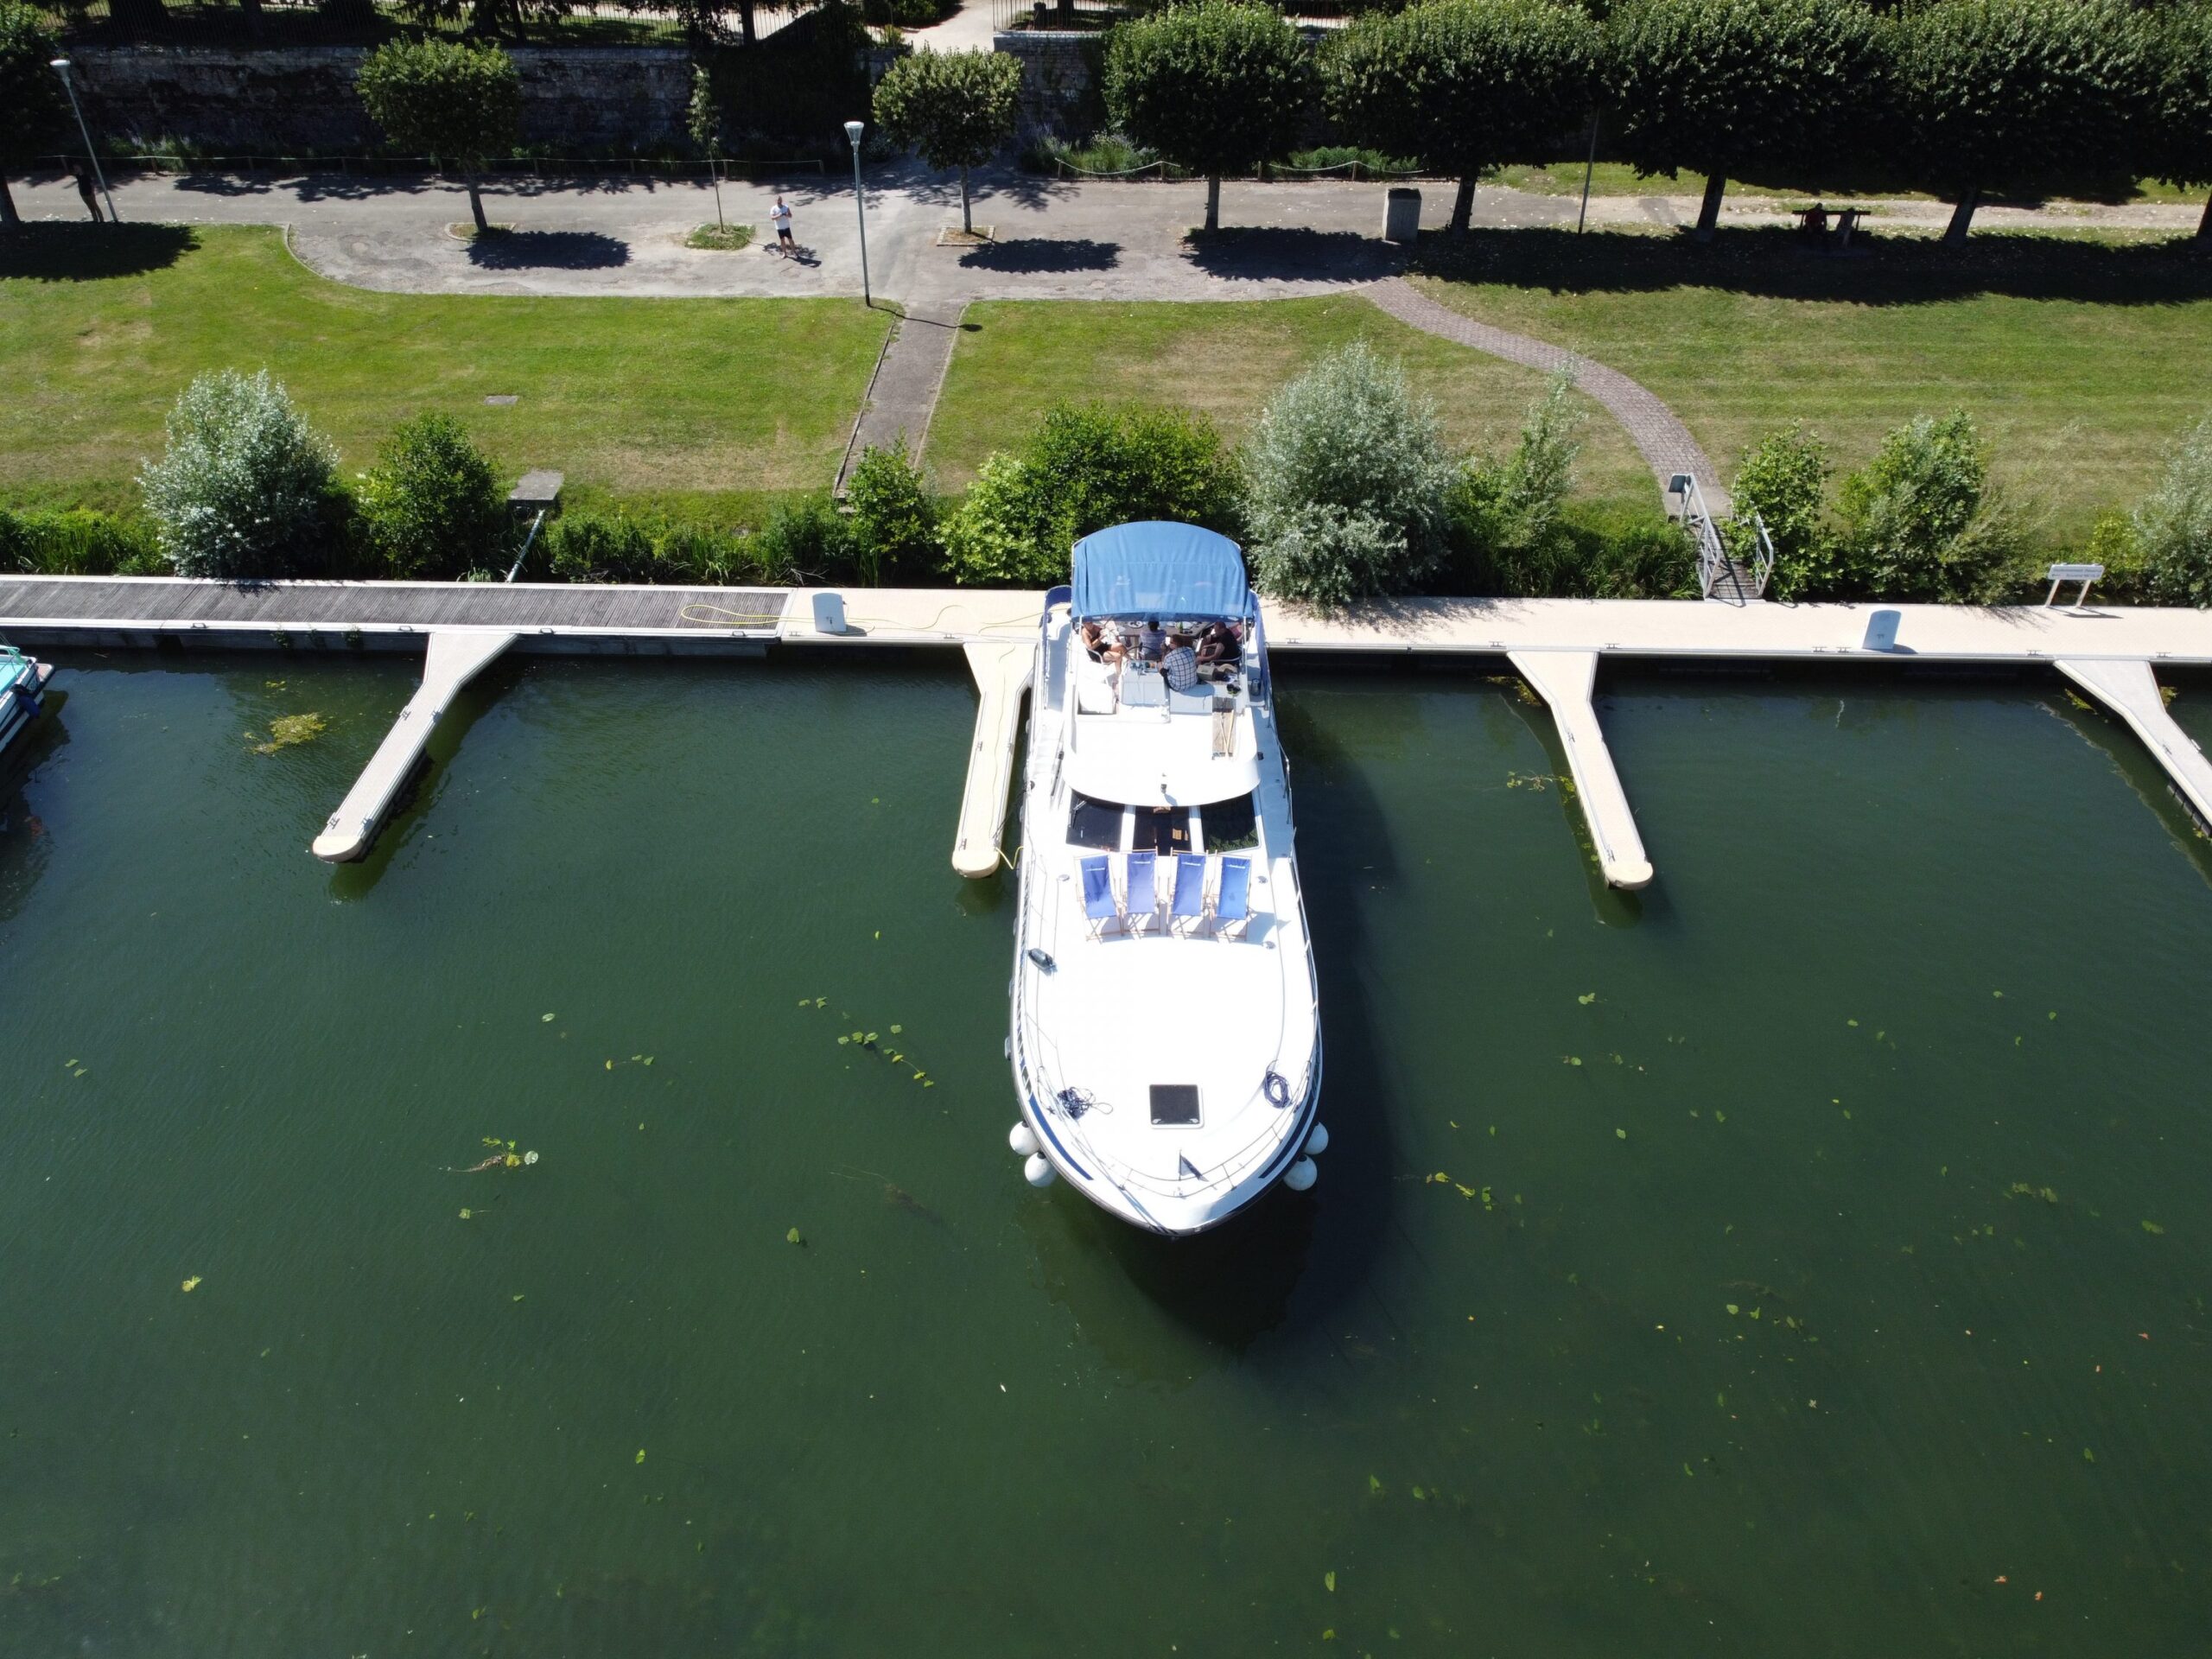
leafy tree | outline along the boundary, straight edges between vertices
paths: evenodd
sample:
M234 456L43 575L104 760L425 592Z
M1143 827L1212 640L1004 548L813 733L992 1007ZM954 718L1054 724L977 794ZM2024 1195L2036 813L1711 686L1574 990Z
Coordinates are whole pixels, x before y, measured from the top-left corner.
M1224 173L1254 168L1292 146L1306 118L1313 82L1313 63L1295 29L1271 8L1228 0L1199 0L1122 23L1109 36L1104 66L1103 96L1113 122L1139 143L1208 180L1205 229L1218 228L1220 184Z
M2177 8L2164 16L2153 42L2156 60L2161 66L2152 118L2148 124L2147 171L2171 184L2212 190L2212 3ZM2212 244L2212 193L2209 197L2196 235L2200 244Z
M1845 479L1837 502L1844 525L1841 579L1856 594L1885 600L1960 602L1985 601L1995 596L2018 548L2016 524L1993 498L1987 480L1987 454L1972 418L1961 409L1942 417L1919 416L1891 433L1867 467Z
M2212 416L2208 416L2187 434L2171 454L2160 482L2133 514L2133 541L2141 550L2152 596L2164 602L2212 607Z
M866 447L848 482L849 524L853 551L865 582L878 584L886 568L920 569L938 549L937 509L923 473L907 456L902 442L890 448Z
M2152 84L2146 30L2122 0L1942 0L1905 20L1899 89L1916 171L1956 202L1945 241L1963 242L1984 191L2009 184L2039 181L2128 152L2128 135L2147 113Z
M480 233L490 229L480 200L478 174L486 160L511 152L518 139L521 82L512 60L499 48L424 40L388 42L369 54L357 74L356 87L369 113L391 142L404 150L426 154L462 168L475 226Z
M1745 453L1732 486L1733 518L1722 529L1736 556L1748 559L1753 553L1753 518L1764 525L1777 557L1770 581L1777 596L1784 600L1832 594L1843 586L1837 545L1826 524L1826 493L1832 468L1825 442L1801 423L1768 435Z
M360 526L380 575L396 578L451 577L505 563L514 542L514 525L493 467L455 418L432 413L400 425L379 449L377 463L363 478L357 497Z
M876 86L873 103L874 118L896 143L918 150L933 168L958 168L964 231L972 234L969 168L987 162L1014 134L1021 61L1009 54L979 49L963 53L917 52L896 60Z
M1339 34L1320 57L1324 99L1332 119L1351 142L1392 155L1415 156L1425 169L1459 179L1450 228L1463 234L1468 227L1478 175L1501 162L1544 156L1559 137L1586 118L1599 36L1586 12L1548 0L1432 0L1402 13L1364 15Z
M231 370L196 376L168 416L166 454L141 471L140 485L163 548L182 575L226 578L274 577L302 574L315 566L327 545L328 512L335 493L334 451L296 409L283 388L264 372L250 378Z
M1235 476L1218 434L1204 417L1174 408L1063 405L1053 407L1020 453L992 456L942 530L948 566L957 581L1044 585L1067 579L1072 543L1089 533L1122 522L1155 518L1179 520L1226 531L1236 524Z
M1887 29L1859 0L1639 0L1611 16L1610 41L1616 144L1641 173L1674 176L1685 167L1707 176L1695 235L1707 240L1715 231L1726 181L1752 168L1819 175L1881 123L1880 96L1889 58Z
M66 106L55 73L48 66L59 54L59 41L41 12L14 0L0 0L0 225L15 226L22 223L4 177L10 168L24 165L49 144L66 120Z
M1434 408L1410 396L1402 365L1380 359L1363 340L1325 357L1281 391L1261 416L1246 452L1244 509L1257 586L1268 594L1330 608L1363 596L1405 591L1437 567L1450 550L1450 500L1459 470L1444 448Z
M554 22L572 9L568 0L403 0L400 11L410 20L427 24L465 22L469 34L488 39L504 35L526 39L531 23ZM334 5L353 8L367 14L367 21L374 22L375 9L372 0L321 0L326 12Z

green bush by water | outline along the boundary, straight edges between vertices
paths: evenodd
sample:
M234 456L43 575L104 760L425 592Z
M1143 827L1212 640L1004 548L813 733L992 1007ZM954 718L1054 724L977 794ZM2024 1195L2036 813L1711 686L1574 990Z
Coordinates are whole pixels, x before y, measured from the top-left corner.
M14 512L0 506L0 573L58 575L172 574L173 566L158 546L153 529L143 523L82 509L57 512Z

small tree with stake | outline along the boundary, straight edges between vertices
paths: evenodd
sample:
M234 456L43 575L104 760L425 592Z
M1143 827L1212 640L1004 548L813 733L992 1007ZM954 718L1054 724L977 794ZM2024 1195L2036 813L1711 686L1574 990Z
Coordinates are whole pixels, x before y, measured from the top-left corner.
M29 162L60 128L67 113L55 73L48 66L59 52L58 41L40 12L11 0L0 0L0 223L13 226L22 222L6 183L6 170Z
M1537 157L1586 118L1599 34L1585 11L1547 0L1430 0L1402 13L1363 15L1332 42L1321 58L1324 99L1331 118L1352 142L1417 160L1424 169L1459 178L1450 229L1457 235L1468 229L1477 181L1483 171L1504 162Z
M1916 171L1955 201L1945 242L1963 243L1986 189L2038 181L2126 155L2130 130L2139 130L2153 88L2145 30L2122 0L1941 0L1906 21L1900 84Z
M427 154L462 168L477 232L490 230L480 200L479 173L486 160L512 151L518 137L520 105L519 77L512 60L497 46L472 46L433 40L389 42L368 54L356 77L357 89L370 115L393 144L406 151Z
M873 103L874 118L896 143L917 150L932 168L957 168L960 175L963 232L973 234L969 169L988 162L1014 134L1021 69L1020 60L1011 55L980 49L959 53L916 52L896 60L875 87Z
M1218 228L1220 186L1224 174L1251 168L1291 148L1306 116L1313 85L1313 62L1295 29L1269 7L1224 0L1198 0L1117 25L1108 39L1103 89L1109 113L1134 140L1207 179L1206 230Z
M686 111L686 128L693 143L709 160L716 206L718 228L727 229L719 186L718 150L722 121L707 69L695 66L691 96Z
M1707 175L1695 235L1702 241L1714 234L1727 178L1751 167L1832 173L1851 144L1879 130L1889 52L1886 27L1859 0L1639 0L1611 18L1611 59L1616 141L1640 173L1674 175L1684 167Z

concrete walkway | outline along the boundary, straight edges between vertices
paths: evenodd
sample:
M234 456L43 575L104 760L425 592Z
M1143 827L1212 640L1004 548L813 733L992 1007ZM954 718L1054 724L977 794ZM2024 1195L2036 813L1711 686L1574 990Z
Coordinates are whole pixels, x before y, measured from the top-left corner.
M837 479L836 492L842 497L852 469L868 448L900 448L918 462L923 452L934 407L942 390L965 306L933 299L911 304L885 345Z

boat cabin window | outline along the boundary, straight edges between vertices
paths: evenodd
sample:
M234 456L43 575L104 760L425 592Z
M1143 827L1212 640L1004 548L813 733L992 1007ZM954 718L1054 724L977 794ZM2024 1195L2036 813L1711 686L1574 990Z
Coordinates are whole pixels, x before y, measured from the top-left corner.
M1192 850L1191 813L1188 809L1163 806L1146 806L1135 808L1136 827L1133 847L1135 850L1150 850L1161 855L1185 853Z
M1248 794L1207 804L1200 809L1205 850L1210 853L1232 852L1258 846L1255 795Z
M1071 792L1068 842L1072 846L1112 851L1119 851L1122 842L1122 817L1126 808L1122 803L1094 799L1078 792Z

